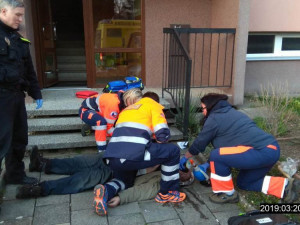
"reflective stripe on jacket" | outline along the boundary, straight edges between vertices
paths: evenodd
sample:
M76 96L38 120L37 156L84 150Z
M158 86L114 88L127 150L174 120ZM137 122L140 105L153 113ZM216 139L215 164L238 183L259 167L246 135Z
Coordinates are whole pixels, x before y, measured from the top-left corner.
M156 140L160 142L166 142L170 137L170 131L167 124L163 110L163 106L153 100L149 98L142 98L141 100L123 110L120 114L112 137L108 145L104 156L107 158L119 158L138 161L140 160L144 160L146 146L151 145L151 138L153 134L155 134Z

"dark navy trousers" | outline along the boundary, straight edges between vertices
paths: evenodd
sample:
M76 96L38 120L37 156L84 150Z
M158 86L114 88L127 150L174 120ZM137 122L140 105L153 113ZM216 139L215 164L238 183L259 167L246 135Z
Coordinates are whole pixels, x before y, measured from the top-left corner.
M266 146L265 148L259 149L254 149L252 148L246 151L241 153L231 154L220 154L220 149L214 149L210 154L209 160L214 163L214 171L218 176L225 177L229 176L231 173L231 168L239 169L239 173L237 179L237 186L242 189L252 191L261 191L264 179L266 175L275 164L278 160L280 156L280 147L276 141L270 145L276 146L276 149L271 148Z
M23 160L27 144L28 144L28 133L27 114L25 106L25 95L23 91L17 90L11 90L0 88L0 154L0 162L5 156L5 162L6 170L5 179L13 181L18 181L22 179L25 174L25 168Z
M136 175L138 170L147 168L152 167L156 165L161 165L161 174L162 178L160 182L160 193L166 193L169 191L179 191L179 171L180 149L176 145L172 144L166 144L152 143L146 150L151 153L150 160L138 161L126 160L123 162L118 158L109 158L109 166L113 172L113 177L121 181L125 184L125 189L133 186ZM114 193L113 195L109 193L108 196L112 196L117 193Z

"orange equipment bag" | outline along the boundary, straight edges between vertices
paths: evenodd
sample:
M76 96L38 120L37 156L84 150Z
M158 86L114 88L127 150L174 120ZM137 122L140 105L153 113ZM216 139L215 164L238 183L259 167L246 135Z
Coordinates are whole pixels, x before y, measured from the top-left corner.
M77 98L81 98L85 99L90 97L94 95L96 95L99 93L95 91L78 91L77 93L76 91L76 96Z

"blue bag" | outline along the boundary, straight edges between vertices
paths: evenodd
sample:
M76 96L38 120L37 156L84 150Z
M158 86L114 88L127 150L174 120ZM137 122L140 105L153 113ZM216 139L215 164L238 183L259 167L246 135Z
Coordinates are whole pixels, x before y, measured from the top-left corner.
M104 89L103 90L104 93L115 93L121 90L126 91L127 89L127 83L126 85L125 81L121 80L116 80L118 81L114 81L108 82L108 83Z
M142 91L144 88L144 86L142 82L142 79L138 78L139 77L135 77L131 76L133 77L125 77L125 81L127 85L127 89L136 88L140 88Z
M120 80L108 82L108 83L103 90L104 93L115 93L121 90L124 91L134 88L140 88L142 91L144 88L144 86L141 79L137 77L125 77L124 80Z

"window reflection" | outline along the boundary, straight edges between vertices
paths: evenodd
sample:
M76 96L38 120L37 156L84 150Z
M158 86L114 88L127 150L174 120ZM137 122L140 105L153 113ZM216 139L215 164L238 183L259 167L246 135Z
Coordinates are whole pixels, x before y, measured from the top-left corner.
M141 77L141 50L142 46L141 29L141 0L93 0L93 9L95 40L94 38L95 56L96 78L96 82L99 84L104 84L109 81L118 79L122 79L126 76L132 76L130 75Z

